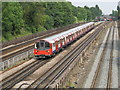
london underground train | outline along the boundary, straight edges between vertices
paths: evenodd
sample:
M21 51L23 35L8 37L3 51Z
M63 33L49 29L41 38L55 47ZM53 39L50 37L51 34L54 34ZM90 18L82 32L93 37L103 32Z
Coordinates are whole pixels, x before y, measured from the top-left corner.
M73 28L67 31L61 32L63 33L56 34L52 36L50 36L46 38L44 38L40 40L35 43L34 53L35 57L42 58L49 57L53 56L57 53L62 49L68 46L68 44L69 44L76 40L82 36L86 33L90 31L90 30L94 28L94 26L95 22L91 22L87 23L83 25Z

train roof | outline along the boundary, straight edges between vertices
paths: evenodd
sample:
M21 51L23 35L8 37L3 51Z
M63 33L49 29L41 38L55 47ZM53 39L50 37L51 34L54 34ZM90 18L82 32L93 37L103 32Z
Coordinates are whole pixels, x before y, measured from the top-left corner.
M86 27L93 24L95 22L90 22L88 23L87 23L83 25L73 28L58 34L56 34L52 36L42 39L43 40L47 41L51 43L55 43L54 42L59 40L65 37L66 36L71 35L73 33Z

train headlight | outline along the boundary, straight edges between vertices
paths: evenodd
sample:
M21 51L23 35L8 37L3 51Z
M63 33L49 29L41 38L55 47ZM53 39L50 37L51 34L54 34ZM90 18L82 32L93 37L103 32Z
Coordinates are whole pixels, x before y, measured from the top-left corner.
M36 52L38 52L37 50Z
M45 51L48 52L50 51Z

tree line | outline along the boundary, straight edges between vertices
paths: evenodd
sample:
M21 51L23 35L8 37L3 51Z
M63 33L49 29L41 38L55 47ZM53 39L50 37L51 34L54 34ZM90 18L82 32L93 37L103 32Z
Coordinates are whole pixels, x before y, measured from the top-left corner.
M3 34L2 41L14 39L15 37L19 37L21 36L30 34L35 33L42 31L51 29L64 26L71 24L72 24L83 21L91 21L95 19L97 17L102 15L102 12L98 5L97 5L94 7L90 7L90 8L86 6L84 7L77 7L71 4L71 2L3 2L2 5L2 32Z
M118 13L118 18L120 21L120 0L117 7Z

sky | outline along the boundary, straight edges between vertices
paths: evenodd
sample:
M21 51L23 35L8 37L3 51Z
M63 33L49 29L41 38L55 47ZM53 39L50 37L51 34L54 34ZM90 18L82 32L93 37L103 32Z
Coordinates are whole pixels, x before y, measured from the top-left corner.
M117 10L117 7L118 3L120 0L66 0L72 2L73 5L76 6L84 7L85 5L89 7L93 7L97 4L99 7L103 12L103 14L108 15L112 13L112 10Z

